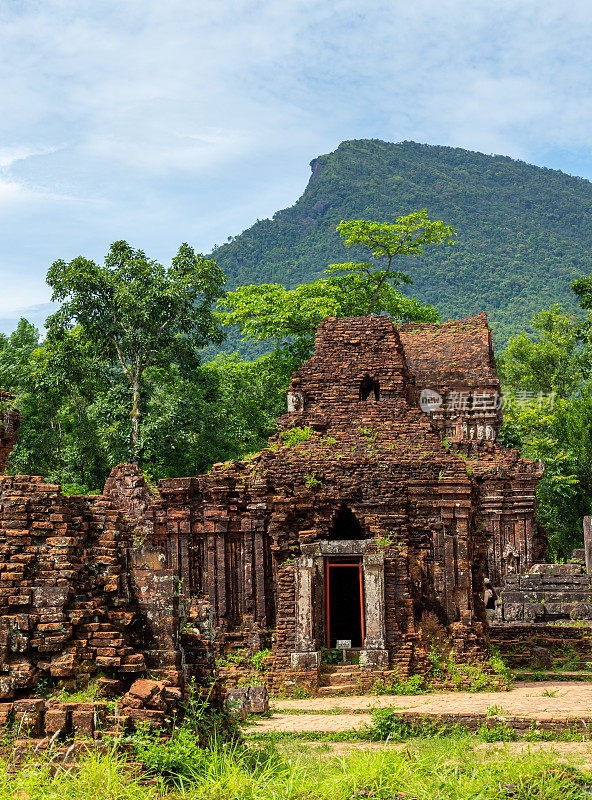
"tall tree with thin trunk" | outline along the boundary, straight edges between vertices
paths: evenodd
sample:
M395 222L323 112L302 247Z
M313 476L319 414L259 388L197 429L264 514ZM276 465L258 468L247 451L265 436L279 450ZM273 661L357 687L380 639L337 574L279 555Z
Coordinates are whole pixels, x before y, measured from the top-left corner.
M339 263L329 265L321 279L289 289L280 284L264 284L239 287L227 293L219 304L222 323L226 326L237 325L244 338L258 340L275 339L278 344L299 354L301 361L308 357L314 341L315 332L322 318L387 314L396 321L436 322L439 318L435 309L401 293L398 286L413 283L406 274L398 269L402 257L419 257L427 246L453 244L455 230L441 221L428 219L426 209L397 218L392 224L359 220L343 221L336 227L346 247L366 248L373 261Z
M134 463L139 463L141 452L142 379L146 369L184 359L209 342L220 343L222 335L211 305L223 294L225 276L214 261L196 253L187 243L181 245L169 268L147 258L143 251L134 249L123 240L112 244L102 266L81 256L67 263L62 260L56 261L48 271L47 282L53 290L52 300L62 302L62 307L48 319L48 330L68 329L77 324L95 345L104 360L118 364L130 387L131 447Z

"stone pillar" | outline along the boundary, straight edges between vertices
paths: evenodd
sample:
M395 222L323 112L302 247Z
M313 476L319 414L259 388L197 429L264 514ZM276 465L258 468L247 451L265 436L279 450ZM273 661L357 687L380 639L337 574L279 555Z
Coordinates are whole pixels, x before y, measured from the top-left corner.
M364 666L388 666L388 654L385 643L385 602L384 579L384 553L372 553L363 556L365 614L365 636L364 649L360 655L360 664Z
M592 574L592 516L585 516L583 519L583 527L584 545L585 557L586 571L588 574Z
M310 671L317 668L320 663L320 655L314 634L314 616L313 612L315 568L315 559L308 556L301 556L295 560L295 624L296 650L291 655L291 664L294 669Z

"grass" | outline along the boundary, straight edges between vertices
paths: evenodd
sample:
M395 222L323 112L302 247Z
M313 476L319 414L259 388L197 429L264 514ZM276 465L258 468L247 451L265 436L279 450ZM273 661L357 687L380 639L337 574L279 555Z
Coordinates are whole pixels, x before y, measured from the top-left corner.
M92 754L84 759L77 770L61 769L52 777L48 763L35 761L12 775L5 762L0 762L0 800L156 800L160 798L196 800L356 800L361 797L382 800L578 800L592 795L592 774L547 752L514 752L506 745L492 749L475 749L480 742L477 736L460 735L414 741L395 749L365 750L338 757L320 750L300 752L296 746L281 751L269 741L262 747L246 747L238 744L216 747L198 756L187 767L182 781L156 778L151 784L131 773L115 750L103 755Z
M228 716L212 708L192 687L183 718L168 740L145 725L121 743L129 747L125 752L115 744L105 754L92 751L75 765L56 767L48 753L31 753L30 760L14 772L9 759L0 759L0 800L209 800L424 800L573 800L592 797L592 773L548 751L530 752L528 741L581 741L585 738L575 728L558 736L533 728L525 734L524 748L516 754L509 745L518 735L502 720L491 719L473 734L460 725L443 726L428 719L411 724L395 707L373 709L371 723L359 729L333 733L253 733L243 740ZM351 742L355 751L342 755L331 752L330 743ZM144 765L141 775L126 758ZM304 745L305 740L319 743L311 748ZM488 709L499 713L499 706ZM362 743L373 743L371 750Z
M250 730L249 741L278 743L295 742L407 742L413 740L441 738L448 738L456 736L473 737L482 742L503 742L514 741L521 738L528 742L563 741L589 741L591 737L589 731L575 723L571 727L558 731L543 730L535 720L520 736L503 718L496 720L491 717L501 717L503 710L500 706L490 706L487 711L487 719L483 720L476 732L471 733L467 727L459 723L444 723L427 715L418 720L409 718L396 707L375 708L371 710L371 723L362 725L356 728L343 731L264 731Z

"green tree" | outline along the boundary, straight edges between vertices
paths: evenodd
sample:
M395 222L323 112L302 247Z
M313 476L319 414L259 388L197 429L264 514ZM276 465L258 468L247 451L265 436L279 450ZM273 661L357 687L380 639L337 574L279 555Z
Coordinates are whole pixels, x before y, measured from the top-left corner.
M561 397L568 397L580 384L584 378L585 366L582 360L582 348L580 338L580 323L573 314L566 313L561 306L555 305L548 309L533 315L531 323L534 335L529 335L524 332L510 338L502 357L497 361L502 382L513 390L521 390L537 392L554 392Z
M530 336L525 333L512 337L498 362L504 393L510 400L505 411L501 440L506 445L520 448L525 457L544 460L545 472L537 488L538 518L547 530L549 542L548 555L552 558L567 558L582 539L582 517L591 511L592 491L592 387L590 383L590 316L580 319L556 305L535 315L531 323L533 332ZM577 283L581 290L580 301L586 309L586 279Z
M368 250L373 261L351 262L330 265L324 272L326 277L290 290L279 284L244 286L228 293L220 303L222 323L227 326L237 325L244 337L262 341L268 339L275 340L277 346L291 346L296 358L304 359L310 351L318 325L324 317L362 316L373 313L386 313L395 320L438 321L438 314L434 309L402 294L397 287L411 282L407 275L395 269L398 256L419 256L428 245L450 243L455 230L439 221L430 221L423 210L397 219L394 223L378 223L357 220L339 223L337 229L346 247L362 246Z
M30 360L33 353L39 346L39 331L34 325L22 317L15 330L7 337L0 333L0 385L5 391L16 392L27 378L30 370Z
M85 337L93 343L104 362L118 365L130 388L131 445L134 463L139 462L141 441L142 386L145 370L181 360L195 359L195 350L209 342L221 342L222 336L212 309L212 303L222 295L225 278L215 262L195 253L187 244L182 244L169 269L147 258L143 251L134 249L123 240L112 244L103 266L80 256L67 263L61 260L55 262L48 271L47 281L53 290L52 300L62 302L62 307L47 320L50 333L69 330L73 324L79 325Z
M420 211L397 218L394 223L382 223L357 220L339 222L337 229L346 247L362 246L369 250L374 259L374 263L367 262L333 265L328 269L329 274L342 273L358 275L366 278L368 286L373 288L365 313L370 314L380 304L381 296L386 293L385 306L389 302L388 287L413 283L407 274L394 269L395 259L402 256L418 257L423 254L425 247L434 244L451 244L456 231L441 221L432 221L428 219L426 209ZM376 262L383 267L377 269Z
M95 348L84 336L79 326L72 331L52 331L43 343L39 342L37 330L27 322L19 326L29 339L29 346L23 346L23 337L16 336L18 329L9 338L0 354L0 373L15 395L22 419L18 440L10 458L10 468L16 472L45 475L51 480L67 484L85 484L95 487L100 486L108 467L105 443L94 416L95 401L109 389L108 375L104 365L97 357Z

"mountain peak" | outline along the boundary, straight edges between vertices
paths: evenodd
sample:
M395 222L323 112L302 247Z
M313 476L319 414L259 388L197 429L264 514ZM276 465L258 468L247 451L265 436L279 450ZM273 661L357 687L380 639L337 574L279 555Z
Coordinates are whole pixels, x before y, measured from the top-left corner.
M272 220L262 220L216 251L216 258L228 275L230 286L266 282L281 282L288 286L317 279L328 264L348 260L348 256L334 228L340 220L361 218L386 222L425 207L429 216L455 226L458 236L454 247L433 249L417 259L402 259L399 268L409 273L415 283L409 291L421 301L435 305L445 320L487 311L498 343L527 326L533 313L558 301L573 310L576 306L569 288L571 281L591 271L588 253L592 247L592 185L589 181L499 155L489 155L459 148L406 141L391 143L376 139L345 140L332 152L311 160L311 176L305 190L294 205L275 214Z

